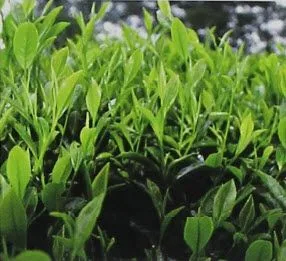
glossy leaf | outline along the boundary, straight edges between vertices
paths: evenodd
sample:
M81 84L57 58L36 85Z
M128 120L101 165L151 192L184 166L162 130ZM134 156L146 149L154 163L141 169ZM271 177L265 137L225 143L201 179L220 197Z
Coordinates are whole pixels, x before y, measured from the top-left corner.
M213 218L216 226L229 217L235 204L236 195L237 193L235 184L233 180L230 180L230 181L222 185L219 189L214 199L213 208Z
M92 118L93 122L95 122L100 104L101 98L102 93L100 88L96 81L92 81L92 85L89 88L86 97L86 102L87 108Z
M244 119L243 117L242 122L240 128L240 138L236 149L236 153L234 154L238 155L242 152L244 151L244 150L250 142L251 141L254 128L254 124L250 113Z
M244 205L240 212L239 217L239 222L240 226L242 229L242 231L247 231L247 229L249 229L251 225L254 220L255 216L255 208L253 198L254 197L250 196Z
M51 259L48 254L44 253L43 251L37 250L26 250L18 255L12 260L15 261L40 261L38 260L45 261L51 261Z
M185 61L188 59L189 55L189 48L188 39L187 30L183 23L177 18L175 18L172 23L171 32L172 36L172 40L178 52Z
M125 85L128 85L136 76L142 64L143 59L143 55L141 50L138 49L133 53L127 62L124 72L124 81Z
M286 117L285 117L281 119L280 119L278 127L278 134L280 141L284 148L286 148Z
M58 92L56 100L57 110L59 117L70 104L72 96L75 86L79 79L82 74L82 72L80 71L74 73L63 81Z
M108 174L108 167L106 167L104 171L103 171L97 176L92 185L94 198L80 211L79 215L76 219L75 227L75 231L73 239L73 250L72 255L75 256L81 251L85 243L89 238L94 228L101 211L103 203L107 189Z
M7 168L7 176L12 187L16 193L19 198L21 199L23 198L28 184L31 176L31 170L29 154L20 147L19 146L15 146L10 152L8 157Z
M276 179L269 175L260 171L257 173L263 183L267 188L269 191L281 206L285 209L286 209L286 192L285 190L279 183Z
M210 239L212 235L214 228L212 220L210 217L188 217L186 223L185 222L184 235L184 239L187 244L192 250L195 253L199 253L206 245Z
M52 182L55 183L61 183L65 184L68 178L71 173L72 169L71 158L69 154L67 154L63 156L58 158L56 162L52 171Z
M13 48L15 56L18 62L23 69L26 69L31 66L32 63L37 53L38 41L38 33L36 28L34 24L29 22L25 22L18 27L15 34L13 42Z
M110 165L109 163L105 165L97 175L92 183L93 198L101 194L104 194L104 197L107 189L107 188L109 173L110 169Z
M69 50L66 46L65 48L63 48L54 53L52 57L51 64L52 67L57 76L61 75L63 72L65 68L67 60L69 54Z
M249 247L246 252L245 261L271 261L272 259L272 246L271 242L263 240L256 240L258 241L254 241Z

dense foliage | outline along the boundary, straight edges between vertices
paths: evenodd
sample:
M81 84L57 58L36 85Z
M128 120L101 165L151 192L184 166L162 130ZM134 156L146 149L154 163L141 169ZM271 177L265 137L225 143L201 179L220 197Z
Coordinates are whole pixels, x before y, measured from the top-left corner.
M204 43L200 42L196 33L173 16L168 1L159 1L156 21L145 9L143 14L148 37L141 36L130 27L123 25L123 39L107 39L103 41L93 37L94 26L103 16L108 4L103 4L97 13L93 7L89 21L85 21L82 15L75 17L81 33L63 42L57 40L69 23L57 19L62 7L53 8L50 0L39 17L33 14L35 1L26 0L7 16L2 18L3 26L1 35L3 43L0 53L0 214L1 260L29 261L38 260L119 260L125 258L153 260L240 260L255 261L286 260L286 185L284 180L286 172L286 71L285 56L272 54L245 55L243 49L233 50L228 43L228 33L218 40L211 29Z

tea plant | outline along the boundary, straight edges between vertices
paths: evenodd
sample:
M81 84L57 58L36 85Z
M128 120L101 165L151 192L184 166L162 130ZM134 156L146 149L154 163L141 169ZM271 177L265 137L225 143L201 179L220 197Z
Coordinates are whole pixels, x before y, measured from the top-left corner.
M229 32L220 37L215 36L215 29L210 29L202 42L195 32L173 16L169 2L159 0L156 19L144 8L143 13L147 36L142 36L128 25L122 25L122 38L100 40L94 33L94 28L106 12L109 3L104 3L98 10L93 6L88 22L80 13L74 18L79 33L61 42L59 36L70 24L58 18L63 7L54 8L50 0L39 15L35 15L35 1L25 0L5 17L1 14L3 47L0 51L0 208L0 260L118 260L122 259L183 260L285 260L286 252L286 187L284 179L286 172L286 80L285 55L263 53L249 56L242 47L237 50L232 49L228 40Z

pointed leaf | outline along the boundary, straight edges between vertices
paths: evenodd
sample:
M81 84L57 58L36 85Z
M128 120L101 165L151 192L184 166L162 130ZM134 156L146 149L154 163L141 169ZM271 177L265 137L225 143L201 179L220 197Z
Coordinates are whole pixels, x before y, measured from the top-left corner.
M12 150L10 152L8 157L7 166L7 176L10 183L12 187L20 199L24 198L25 191L30 179L31 175L31 170L29 154L20 147L18 146L14 146Z
M57 76L61 75L62 71L63 72L66 65L67 59L69 54L69 50L68 47L65 47L55 52L52 56L51 65L53 69Z
M206 216L207 217L191 217L187 218L187 220L185 224L184 233L184 239L185 241L192 250L195 253L199 253L206 245L210 239L212 235L214 229L212 220L211 218Z
M180 213L183 208L184 210L184 206L177 208L171 211L165 215L162 224L161 222L160 231L160 242L161 242L169 225L174 218Z
M177 18L175 18L172 23L171 32L172 36L172 40L174 44L176 49L185 61L188 59L189 55L189 47L187 30L184 24Z
M229 217L235 204L236 195L237 193L235 184L233 180L230 180L230 181L222 185L219 189L214 199L213 210L213 218L216 226L218 225L227 218Z
M92 183L92 187L93 197L95 197L101 194L105 194L107 190L108 179L109 175L110 165L109 163L104 166L95 178L93 182Z
M38 39L38 34L37 29L34 24L33 24L29 22L25 22L18 27L15 34L13 42L13 48L15 56L18 62L23 69L26 69L31 66L32 63L37 53Z
M4 236L7 240L20 248L25 248L26 244L27 228L27 219L25 210L20 198L17 195L12 188L5 194L5 196L0 202L0 234Z
M285 117L281 119L280 120L278 126L278 135L282 145L283 145L284 148L286 148L286 117Z
M79 79L82 74L82 71L79 71L74 73L63 81L57 95L56 101L58 117L62 114L69 105L71 101L72 96L75 86Z
M124 81L125 85L128 85L136 76L141 66L143 59L143 55L141 50L137 49L131 56L128 61L124 69Z
M52 182L55 183L61 183L65 184L72 170L72 167L71 158L70 154L67 154L63 156L58 158L58 159L56 162L52 171Z
M89 88L86 97L86 102L87 108L90 114L93 121L94 122L95 122L100 104L101 98L101 89L95 80L94 81L93 79L92 84Z
M252 135L254 128L254 124L250 113L245 118L243 118L240 128L240 138L237 146L235 155L238 156L241 152L245 151L244 150L250 142L252 137Z

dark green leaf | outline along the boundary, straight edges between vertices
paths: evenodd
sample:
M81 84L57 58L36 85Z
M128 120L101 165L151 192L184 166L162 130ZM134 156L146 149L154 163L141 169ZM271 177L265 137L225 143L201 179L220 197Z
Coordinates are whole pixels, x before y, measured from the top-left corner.
M192 250L195 253L199 253L206 245L210 239L212 235L214 229L212 219L209 217L188 217L186 223L185 222L184 235L184 239L185 241Z
M263 240L257 240L250 245L246 252L245 261L271 261L272 259L272 246L271 242Z
M7 240L20 248L26 248L27 224L27 219L25 210L20 198L17 195L12 188L5 194L5 196L0 202L0 234L4 236Z
M230 180L230 181L222 185L219 189L215 197L213 207L213 218L216 226L218 225L227 218L229 217L235 204L236 195L237 193L235 184L233 180Z

